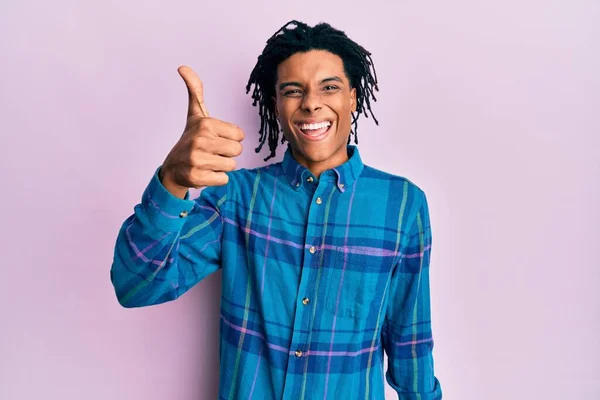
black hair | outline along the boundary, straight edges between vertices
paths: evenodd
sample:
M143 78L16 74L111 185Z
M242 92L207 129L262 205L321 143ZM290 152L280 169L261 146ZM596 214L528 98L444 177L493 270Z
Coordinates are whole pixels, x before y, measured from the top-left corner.
M259 106L259 114L261 119L259 145L255 150L258 154L267 140L271 152L265 161L275 156L275 152L279 139L279 127L275 112L275 105L272 99L276 95L275 88L277 76L277 69L280 63L297 53L313 50L323 50L328 51L338 56L342 59L346 75L350 82L351 87L356 89L356 98L357 102L356 113L352 115L352 122L353 128L347 142L354 134L354 141L358 145L357 120L362 112L368 118L367 110L371 114L376 124L379 124L371 109L370 99L377 101L373 91L378 91L376 71L371 57L371 53L352 40L342 31L336 29L326 23L320 23L312 27L304 23L294 20L287 23L281 28L269 39L252 72L246 87L246 93L250 93L251 85L255 86L252 94L253 106ZM282 134L281 144L285 142L285 138Z

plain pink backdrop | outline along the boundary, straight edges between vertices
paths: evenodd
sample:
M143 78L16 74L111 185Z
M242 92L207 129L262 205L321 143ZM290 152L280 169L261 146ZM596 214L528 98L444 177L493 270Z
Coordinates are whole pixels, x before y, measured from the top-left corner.
M363 118L360 122L361 155L368 164L412 179L428 193L434 232L432 263L432 304L436 371L448 400L600 399L600 259L597 254L600 237L600 10L598 1L468 1L438 2L374 0L354 3L340 0L291 2L162 1L9 1L0 4L0 133L1 165L0 399L212 399L217 397L219 273L210 276L176 302L144 309L123 309L118 305L109 278L114 242L121 223L131 213L149 179L183 131L187 94L175 68L187 63L204 79L207 105L212 115L243 127L247 136L241 167L261 165L264 154L256 155L258 115L243 87L268 37L290 19L331 23L373 52L381 89L374 107L380 127Z

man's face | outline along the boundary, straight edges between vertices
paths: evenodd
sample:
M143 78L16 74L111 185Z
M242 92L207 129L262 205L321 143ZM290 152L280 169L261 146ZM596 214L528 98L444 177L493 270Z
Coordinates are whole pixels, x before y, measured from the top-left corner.
M308 168L316 175L327 169L333 168L348 160L346 147L351 127L351 113L356 110L356 90L350 87L350 83L344 71L343 62L340 57L329 52L320 50L314 50L304 53L296 53L279 65L277 70L276 95L276 113L284 134L290 145L297 161Z

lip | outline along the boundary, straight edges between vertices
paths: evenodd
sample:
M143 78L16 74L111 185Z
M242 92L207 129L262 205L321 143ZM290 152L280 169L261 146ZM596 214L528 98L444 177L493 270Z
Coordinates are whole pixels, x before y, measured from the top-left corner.
M301 137L305 140L314 142L319 141L326 139L331 131L334 124L333 120L323 119L306 119L308 120L297 121L293 123L295 127L299 133L300 137ZM311 136L306 134L300 129L299 125L304 124L313 124L320 123L323 122L328 122L331 124L326 131L321 134L317 136Z
M308 124L315 124L325 122L329 122L332 124L333 124L333 120L327 119L305 119L301 120L298 120L294 122L295 125Z

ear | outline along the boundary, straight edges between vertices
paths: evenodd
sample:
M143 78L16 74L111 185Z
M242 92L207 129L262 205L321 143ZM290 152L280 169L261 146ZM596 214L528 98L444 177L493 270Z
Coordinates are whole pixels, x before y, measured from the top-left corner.
M352 88L350 92L350 101L351 109L352 113L356 112L357 107L356 94L356 88Z

